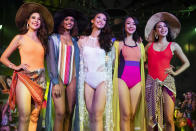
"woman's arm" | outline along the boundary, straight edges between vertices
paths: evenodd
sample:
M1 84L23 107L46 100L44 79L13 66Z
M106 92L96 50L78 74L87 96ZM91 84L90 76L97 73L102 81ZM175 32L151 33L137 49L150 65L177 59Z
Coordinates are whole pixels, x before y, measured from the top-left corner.
M56 66L59 66L55 63L57 63L55 57L55 51L54 42L52 38L53 37L49 37L48 44L48 53L46 59L47 57L47 65L49 73L49 74L51 81L54 85L59 84L58 75L58 67Z
M179 68L175 71L173 71L172 67L168 69L166 69L166 73L172 74L174 76L178 75L187 69L190 65L190 63L186 56L183 52L181 48L178 44L174 42L172 45L173 50L175 55L181 60L182 64L180 67L181 68Z
M188 59L182 50L180 46L176 43L174 43L175 50L174 51L174 52L181 61L182 63L181 67L175 71L175 75L178 75L187 69L190 65L190 63Z
M151 41L150 43L148 43L145 47L145 66L144 64L145 69L148 69L148 64L147 63L148 57L147 53L148 49L152 43Z
M20 41L22 37L21 35L16 35L10 43L9 45L3 53L0 59L1 59L1 62L8 67L14 70L19 70L23 69L27 71L28 71L28 65L26 64L21 64L18 66L17 66L10 61L8 60L10 59L8 59L13 52L19 47L20 43Z

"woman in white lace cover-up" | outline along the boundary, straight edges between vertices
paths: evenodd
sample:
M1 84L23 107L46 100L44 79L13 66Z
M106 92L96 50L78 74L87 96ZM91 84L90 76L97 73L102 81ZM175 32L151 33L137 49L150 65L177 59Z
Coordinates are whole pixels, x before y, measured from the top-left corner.
M108 24L108 17L107 13L103 12L98 12L91 20L91 24L85 33L87 33L87 36L80 38L78 42L80 50L80 66L78 95L79 117L79 130L87 130L100 131L105 130L112 131L114 126L113 120L112 103L113 94L112 75L112 65L114 58L114 48L112 48L111 37L111 33Z

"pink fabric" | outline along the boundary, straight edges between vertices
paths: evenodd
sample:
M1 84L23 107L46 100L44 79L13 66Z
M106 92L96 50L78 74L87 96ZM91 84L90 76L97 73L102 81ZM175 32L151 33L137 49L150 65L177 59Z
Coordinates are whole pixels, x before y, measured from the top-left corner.
M138 83L141 81L140 68L140 66L129 66L125 65L122 76L121 77L122 81L123 79L124 81L127 85L129 89L133 87Z

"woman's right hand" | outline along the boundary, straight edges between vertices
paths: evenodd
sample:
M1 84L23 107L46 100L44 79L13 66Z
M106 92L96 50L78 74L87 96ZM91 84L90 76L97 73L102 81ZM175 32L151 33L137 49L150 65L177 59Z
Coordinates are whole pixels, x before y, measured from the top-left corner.
M61 90L61 88L59 84L55 84L57 85L54 85L52 91L53 97L60 98L62 93Z
M27 72L31 72L28 70L29 66L28 64L21 64L18 66L13 67L14 70L18 71L23 70Z

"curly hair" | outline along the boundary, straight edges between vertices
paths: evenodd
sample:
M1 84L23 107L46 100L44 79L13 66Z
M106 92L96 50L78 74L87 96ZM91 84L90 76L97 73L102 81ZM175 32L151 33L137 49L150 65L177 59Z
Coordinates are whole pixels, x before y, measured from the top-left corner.
M109 25L108 20L109 22L109 15L105 12L98 12L94 14L92 18L91 16L91 19L96 18L94 17L98 14L104 14L106 17L106 23L103 29L101 29L101 33L99 34L98 39L100 46L100 48L104 49L107 54L110 50L111 52L112 42L112 33L110 28ZM89 23L85 31L84 30L84 35L90 35L92 32L92 23Z
M59 25L55 25L57 26L59 27L54 28L54 33L56 33L63 34L65 30L63 24L64 19L62 20L61 21ZM74 17L74 25L72 29L70 31L71 36L73 37L77 37L78 35L78 29L77 22ZM66 18L66 17L65 16L65 18Z
M136 30L133 34L133 39L136 43L137 42L139 41L141 36L140 37L138 28L139 22L136 18L131 16L126 16L128 17L125 17L122 27L122 35L120 36L120 40L124 41L127 36L125 29L126 20L129 18L132 18L134 21L136 26Z
M44 47L45 53L45 55L48 51L48 47L47 45L49 33L48 35L48 29L47 27L44 19L39 11L33 11L29 16L24 23L23 27L19 29L20 33L23 34L27 33L28 31L27 26L27 22L30 17L33 13L39 13L40 17L41 24L40 27L37 32L37 36L39 40L40 40L43 47Z
M171 33L171 30L167 21L160 21L156 23L154 27L154 30L156 30L156 27L159 22L161 22L165 23L165 24L168 29L168 34L166 36L167 41L169 41L169 42L173 40ZM153 41L157 42L159 38L155 38L155 40Z

